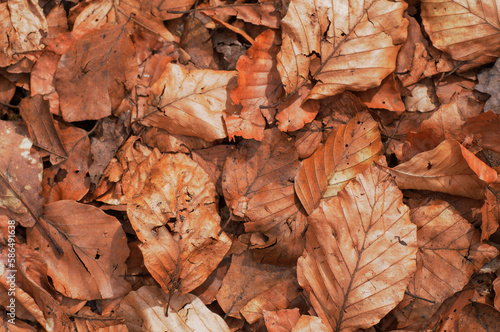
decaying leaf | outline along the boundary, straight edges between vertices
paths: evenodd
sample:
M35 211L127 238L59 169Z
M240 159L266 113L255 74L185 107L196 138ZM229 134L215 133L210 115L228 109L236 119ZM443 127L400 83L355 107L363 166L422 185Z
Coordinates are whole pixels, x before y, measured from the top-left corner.
M463 308L460 314L459 321L459 332L474 331L493 331L500 330L500 312L493 307L487 304L474 302L469 304Z
M310 91L310 85L305 85L298 90L298 92L293 95L278 106L278 114L276 114L277 125L280 130L285 132L298 130L304 127L305 124L314 120L320 108L320 103L316 100L311 100L313 99L306 100Z
M309 94L309 98L318 99L337 94L347 90L362 91L380 85L381 81L395 69L396 57L400 47L406 38L407 19L403 19L403 12L407 6L403 1L371 0L360 2L355 0L329 3L312 0L292 0L288 8L287 14L282 21L283 39L281 51L278 55L278 68L287 94L293 94L311 78L317 82Z
M480 160L458 142L452 139L448 139L439 144L435 149L417 154L410 160L395 167L389 170L395 177L396 181L401 189L409 189L430 190L478 199L483 199L485 196L485 185L497 180L497 172Z
M203 283L210 274L217 266L229 249L231 242L227 235L221 231L219 224L220 218L216 210L215 195L215 187L204 170L197 164L183 154L164 155L151 169L151 174L140 193L128 205L127 213L131 223L141 243L140 248L144 257L144 262L150 273L165 291L171 294L178 290L181 294L187 293Z
M298 197L309 215L318 206L321 199L334 196L352 179L358 174L362 173L379 155L382 148L382 144L377 124L368 112L359 112L351 119L347 125L342 125L330 134L324 145L320 146L313 155L302 161L299 172L295 179L295 189Z
M222 113L227 107L230 83L235 78L235 72L231 71L201 70L188 70L176 64L170 64L151 88L152 98L151 105L156 108L148 115L139 121L144 124L164 129L174 134L199 137L209 141L225 138L227 134L222 119Z
M96 207L67 200L62 200L44 205L44 218L47 222L47 230L54 240L64 251L63 255L58 254L47 240L47 236L35 228L28 230L27 241L30 247L39 251L47 265L47 272L53 281L55 289L62 294L70 298L90 300L116 298L125 294L130 290L130 285L122 277L125 273L125 262L129 252L126 242L126 237L119 221L115 218L106 214ZM85 232L85 236L82 236L82 232L91 228L93 232Z
M402 194L391 177L382 168L372 165L366 171L359 175L333 198L322 201L317 209L308 217L309 227L306 234L306 248L303 255L298 262L298 280L308 295L311 303L319 317L332 331L353 331L359 328L368 328L375 324L401 301L409 280L416 268L417 235L415 226L410 221L409 210L402 202Z
M35 152L31 152L32 143L28 136L26 129L12 122L0 121L0 205L8 209L15 220L25 227L32 227L35 223L37 218L41 215L43 198L40 194L41 189L42 171L42 163L39 154Z
M230 16L235 16L240 19L256 25L263 25L271 28L278 29L280 26L280 21L281 17L278 8L276 7L276 3L271 2L257 3L241 3L235 2L234 4L222 5L216 7L199 9L210 16L218 15L217 16L225 15Z
M463 126L463 130L466 134L471 136L476 141L478 145L486 149L488 149L498 153L500 153L500 146L496 143L500 141L500 132L498 129L500 126L500 115L495 113L491 111L487 111L489 112L482 113L477 116L469 118Z
M418 226L417 236L418 240L417 269L408 286L408 293L396 312L401 327L405 327L412 323L419 322L423 323L434 314L444 300L460 290L466 285L473 273L479 270L484 264L498 255L498 250L486 244L480 243L480 233L464 219L460 215L454 208L444 201L430 201L414 207L411 212L411 220Z
M231 92L231 97L234 103L242 106L241 112L233 113L227 112L224 117L230 139L237 135L246 138L253 138L259 141L263 139L266 121L271 122L274 116L274 111L261 109L260 106L269 103L274 103L281 97L283 90L279 74L276 68L276 55L279 50L280 34L272 30L267 30L258 36L252 46L247 50L246 54L239 58L236 68L238 72L237 86Z

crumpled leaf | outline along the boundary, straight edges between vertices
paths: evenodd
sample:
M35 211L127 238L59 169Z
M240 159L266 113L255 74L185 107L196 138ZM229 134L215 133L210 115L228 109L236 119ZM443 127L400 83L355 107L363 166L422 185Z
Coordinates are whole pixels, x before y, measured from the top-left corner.
M458 332L479 331L495 331L500 330L500 312L491 306L484 303L472 302L463 308L460 314L458 324L459 328Z
M0 121L0 205L10 210L11 217L25 227L32 227L35 223L37 218L41 215L43 198L40 194L42 177L42 162L39 154L35 152L31 152L32 143L25 128L17 125L13 122Z
M281 265L295 264L297 258L301 255L303 247L303 240L302 235L306 226L304 213L295 197L292 180L296 174L299 166L298 155L294 145L287 136L276 129L266 130L262 142L246 140L228 157L224 166L222 181L224 197L234 216L245 219L245 231L252 233L260 233L267 237L265 243L257 246L262 251L260 257L267 263L277 263Z
M229 138L232 139L237 135L248 139L253 138L259 141L263 139L266 122L271 122L274 117L274 111L267 109L261 109L260 106L275 102L281 97L283 90L279 74L276 68L277 61L276 56L279 50L280 38L280 34L272 30L268 30L257 36L252 46L246 53L239 58L236 68L238 72L237 86L231 92L232 101L236 104L241 104L242 108L240 112L235 113L229 112L225 114L224 119L227 127Z
M345 125L341 126L329 135L325 143L321 146L308 158L302 161L299 172L295 179L295 190L308 215L318 206L321 199L334 196L352 179L358 174L363 172L381 153L382 144L377 124L368 112L359 112Z
M359 328L368 328L374 325L401 301L411 276L416 269L416 259L417 243L416 226L411 223L408 208L402 203L402 194L386 171L373 164L335 196L328 200L323 200L315 211L308 217L309 227L306 234L306 248L298 263L297 275L300 284L307 294L314 309L323 322L333 331L353 331Z
M130 290L130 285L122 278L126 271L125 261L129 254L126 237L119 221L115 218L106 214L96 207L67 200L63 200L44 205L44 218L47 222L47 231L59 246L64 250L64 254L60 255L52 248L45 235L36 228L28 229L27 242L30 247L38 250L44 258L47 265L47 272L53 281L54 287L57 291L68 297L87 300L106 299L122 296ZM92 232L82 232L86 229L92 229Z
M144 124L164 129L173 134L199 137L209 141L225 138L227 134L222 119L222 113L227 107L228 99L232 81L235 77L236 72L232 71L202 70L188 70L176 64L169 63L159 79L151 86L151 105L157 109L139 121Z
M390 172L394 175L399 188L404 189L409 189L430 190L477 199L484 199L486 184L493 182L497 179L497 172L480 160L458 142L452 139L447 139L437 146L435 149L417 154L410 160L391 169Z
M168 297L162 290L155 286L144 286L136 291L130 292L125 298L121 305L122 314L132 311L142 319L142 331L149 331L190 332L230 332L229 328L222 318L208 309L197 297L191 294L180 295L178 294ZM129 319L134 315L126 314L123 316Z
M312 316L306 315L302 315L299 319L297 323L291 331L292 332L307 332L311 331L320 332L328 332L329 330L328 328L322 321L319 317Z
M499 35L499 17L495 14L499 11L495 1L487 0L471 1L441 0L437 1L433 0L423 0L421 6L421 15L423 24L435 47L450 54L453 59L461 61L466 61L469 63L461 69L469 69L486 63L493 62L500 54L500 48L498 47Z
M484 264L498 255L498 250L486 244L481 244L479 232L460 215L454 208L444 201L428 201L411 209L411 221L418 226L417 234L419 250L417 254L417 271L408 285L408 294L395 312L400 322L399 327L401 328L418 321L425 323L439 307L444 300L461 290L466 285L473 273L479 270Z
M239 318L246 317L253 318L247 310L256 304L262 304L262 308L257 305L256 313L260 318L264 309L269 310L273 300L278 309L285 309L290 302L298 293L298 285L296 285L295 269L293 268L275 266L276 265L256 263L252 259L252 253L247 250L241 254L232 256L231 264L216 298L218 303L228 316ZM290 289L285 293L280 293L279 289ZM275 296L266 301L265 298L271 295ZM280 298L276 298L277 294L280 294ZM253 300L253 304L249 302ZM293 288L295 284L295 291Z
M150 175L143 189L128 205L127 213L138 238L142 242L139 246L144 256L144 263L153 277L165 291L171 294L178 290L182 295L201 285L210 274L217 266L229 249L231 242L227 235L220 230L220 217L217 212L215 198L215 186L211 182L207 174L199 165L183 154L164 155L152 168Z
M124 27L117 25L111 25L106 28L91 31L74 41L66 52L61 57L55 75L55 85L59 96L61 113L66 122L100 119L111 115L112 110L118 107L126 95L131 89L136 81L138 68L133 44Z
M352 0L341 3L311 0L291 0L287 14L282 21L283 39L281 51L278 55L278 67L287 95L294 93L311 78L317 82L309 94L309 98L318 99L337 94L347 90L362 91L380 85L381 81L395 69L395 61L400 47L406 38L406 30L408 22L402 15L407 6L405 2L399 1L377 0L360 1Z

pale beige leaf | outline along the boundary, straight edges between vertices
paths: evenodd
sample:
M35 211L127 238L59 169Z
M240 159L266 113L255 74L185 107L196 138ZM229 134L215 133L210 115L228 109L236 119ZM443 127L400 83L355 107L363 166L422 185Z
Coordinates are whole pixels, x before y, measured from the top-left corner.
M278 55L278 66L287 94L293 94L311 78L317 82L308 96L314 100L337 94L347 90L362 91L380 85L381 81L395 69L395 62L399 48L406 38L406 29L408 22L402 15L407 6L403 1L373 0L362 1L348 0L342 2L323 0L291 0L287 14L282 21L283 39L281 51Z
M153 277L166 292L173 293L177 291L184 293L188 292L201 285L210 274L217 266L229 249L231 242L227 235L220 230L220 217L217 212L215 197L215 187L206 173L201 167L184 154L164 155L154 166L143 188L128 206L127 213L138 238L142 242L139 246L144 256L144 263Z
M479 232L461 216L454 208L444 201L435 200L424 203L412 209L411 214L412 222L416 224L418 228L417 236L419 250L417 254L417 271L411 279L408 288L408 293L415 296L406 295L404 300L398 307L396 314L400 323L399 327L404 327L416 322L425 323L437 310L443 301L462 289L466 285L473 273L479 270L484 264L498 255L498 250L486 244L481 244Z
M209 141L225 138L227 134L222 119L222 115L229 101L230 82L235 78L236 71L198 70L188 70L176 64L169 63L161 76L151 87L152 104L157 110L141 119L141 123L162 128L174 134L199 137Z
M358 112L346 125L342 125L336 130L331 133L325 143L316 150L313 155L302 161L299 172L295 179L295 190L308 215L317 207L321 199L334 196L352 179L358 174L363 172L380 154L382 148L382 144L377 124L368 112Z
M391 173L395 176L396 181L401 189L409 189L430 190L478 199L483 199L485 196L486 184L497 180L497 172L476 157L458 142L452 139L448 139L439 144L435 149L417 154L410 160L391 169Z
M421 6L423 24L435 47L448 53L456 60L469 62L469 68L473 66L477 66L494 61L500 54L500 35L499 6L495 0L423 0Z
M359 328L368 328L374 325L401 301L411 276L416 268L416 226L411 223L408 208L402 203L402 194L391 177L380 167L373 165L358 176L333 198L321 202L319 207L308 217L309 227L306 234L306 250L298 262L298 279L307 294L314 309L323 322L333 331L353 331Z

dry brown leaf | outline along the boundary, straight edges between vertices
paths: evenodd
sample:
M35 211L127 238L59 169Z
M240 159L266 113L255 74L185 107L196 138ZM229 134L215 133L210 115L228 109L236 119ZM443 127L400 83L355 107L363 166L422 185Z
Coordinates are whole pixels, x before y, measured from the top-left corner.
M28 137L27 130L13 122L0 121L0 205L10 210L11 217L25 227L32 227L35 223L37 218L41 215L43 198L40 194L41 189L42 169L42 162L39 154L35 152L31 152L32 143Z
M183 154L164 155L153 167L144 187L128 205L127 214L141 244L140 248L143 254L145 264L151 274L164 290L171 294L178 291L182 294L186 293L201 285L220 262L229 249L231 242L227 235L220 230L220 218L217 212L215 198L215 186L211 183L207 174L200 166Z
M190 153L195 150L205 149L215 145L211 142L208 142L198 137L171 134L163 129L153 127L144 132L141 136L142 142L149 146L158 148L158 150L164 153L175 153L179 152L184 153Z
M90 179L88 175L90 160L91 162L90 143L86 130L75 127L71 127L59 122L55 122L55 127L66 151L68 151L68 158L64 161L58 164L44 169L42 187L42 193L45 203L61 200L79 200L83 198L90 188Z
M203 303L207 305L215 301L218 292L222 284L222 282L229 268L230 264L230 259L226 256L219 265L210 275L205 281L204 283L192 291L190 293L198 297Z
M500 22L497 13L498 9L495 1L488 0L470 1L442 0L439 1L423 0L421 6L421 13L423 24L435 47L450 54L453 59L469 63L461 69L472 68L486 63L493 62L500 54L500 50L498 46L499 38L499 28Z
M61 112L64 120L68 122L99 119L111 115L112 110L118 107L126 95L131 89L136 81L138 67L132 42L123 26L110 25L106 28L90 31L74 41L60 59L55 75L55 86L59 95Z
M492 111L487 111L489 112L482 113L477 116L469 118L464 125L463 128L464 133L472 136L479 146L491 150L495 152L500 153L500 147L498 143L500 140L500 132L498 129L500 126L500 115L496 114Z
M299 319L297 323L291 331L292 332L329 332L328 328L322 321L319 317L304 315L302 315Z
M368 112L359 112L345 125L340 126L337 130L331 133L324 145L320 146L313 155L302 161L299 172L295 179L295 189L298 197L309 215L318 206L321 199L334 196L352 179L358 174L362 173L381 153L382 145L377 125Z
M452 139L448 139L439 144L435 149L417 154L410 160L395 167L389 170L395 177L396 181L401 189L409 189L430 190L477 199L484 199L485 195L485 185L497 180L497 172L480 160L458 142Z
M500 199L488 190L486 193L486 200L481 210L482 219L481 232L481 241L485 241L489 239L490 236L496 232L500 225Z
M310 123L316 116L320 107L320 103L315 100L306 100L310 91L310 85L305 85L299 89L299 91L283 102L278 107L278 114L276 114L277 126L282 131L295 131L303 128L305 124Z
M497 310L500 310L500 276L496 278L493 283L493 287L495 292L494 305Z
M176 64L169 63L159 79L151 86L151 104L154 108L151 114L147 114L139 121L144 124L164 129L173 134L199 137L209 141L225 138L227 134L222 119L222 113L227 108L229 92L231 88L231 83L236 73L232 71L200 70L188 70Z
M263 234L267 239L262 243L255 243L256 248L261 249L260 256L265 262L283 265L294 265L303 250L303 240L302 235L306 226L303 211L295 197L292 180L296 174L299 166L298 155L293 143L287 136L276 129L266 130L262 142L252 141L243 141L239 148L229 155L224 166L222 182L224 197L234 216L246 219L245 228L247 232Z
M210 20L209 18L198 12L194 12L185 22L185 27L181 38L180 45L191 57L190 61L194 63L197 68L202 69L220 69L217 65L214 56L214 47L211 36L210 30L205 26Z
M208 309L197 297L191 294L167 296L163 291L156 286L144 286L136 291L130 292L124 299L120 306L120 310L117 314L123 316L126 320L127 327L131 328L132 318L136 315L140 320L140 330L145 331L200 332L230 332L229 328L222 318Z
M231 97L233 102L242 106L241 112L226 112L223 117L227 127L229 138L232 139L236 136L241 136L248 139L253 138L260 141L264 136L264 130L267 122L272 123L274 116L274 111L262 109L259 107L268 103L274 103L281 97L283 90L279 74L276 68L276 55L279 50L280 38L280 34L272 30L267 30L258 36L252 46L247 50L246 54L239 58L236 68L238 72L237 86L231 92Z
M222 185L222 173L223 167L228 155L232 153L235 149L235 147L231 145L219 145L208 148L195 151L192 155L192 159L196 162L206 171L210 178L212 183L216 185L217 193L221 196L223 196Z
M395 77L394 75L390 75L382 81L380 86L357 94L361 101L367 106L371 108L378 108L385 109L396 112L400 113L405 111L405 106L401 98L402 89L401 84Z
M298 308L293 309L285 309L274 311L270 311L264 310L263 315L268 332L291 332L294 327L301 316Z
M418 205L411 210L411 218L418 228L417 234L419 250L417 254L417 271L410 281L408 288L408 293L396 312L401 328L417 322L421 324L426 322L436 311L444 300L461 290L466 285L473 273L479 270L484 264L498 255L498 250L486 244L481 244L479 232L463 218L454 208L444 201L435 200Z
M401 301L411 276L416 268L417 235L415 226L410 222L409 209L402 203L402 194L391 177L380 167L372 165L344 188L336 197L322 201L317 209L308 217L309 227L306 234L306 248L303 255L298 262L298 281L307 294L314 309L323 322L333 331L353 331L359 328L368 328L374 325Z
M277 29L280 27L280 22L281 16L275 3L269 2L265 3L238 3L222 5L216 7L204 8L200 8L201 11L211 16L215 15L219 17L226 15L227 16L236 16L237 18L249 23L266 26L270 28Z
M463 308L460 314L458 326L459 326L458 332L479 332L500 331L500 312L491 306L486 304L476 302L472 302Z
M243 310L251 307L251 300L255 304L264 306L261 309L258 305L256 314L261 317L263 309L268 309L272 302L265 300L266 296L279 294L280 298L271 298L278 309L286 309L293 297L298 291L298 285L296 284L295 269L286 267L279 267L274 265L257 263L252 260L252 253L247 250L241 254L232 256L231 265L223 281L222 286L217 295L217 301L226 314L231 317L242 318ZM287 293L280 293L280 289L288 289ZM295 283L295 290L292 288ZM245 315L250 314L246 311Z
M74 321L77 331L82 331L113 332L129 332L125 324L123 324L123 319L113 317L109 317L99 314L93 312L90 307L87 306L78 311L74 318Z
M474 88L479 91L490 95L490 98L486 101L485 106L485 111L492 111L498 114L500 113L500 98L497 92L499 88L500 66L500 61L497 59L494 66L490 68L484 70L478 73L477 77L478 83Z
M283 40L281 51L278 55L278 66L285 89L288 95L292 94L307 82L310 77L317 82L309 94L309 98L318 99L337 94L347 90L362 91L380 85L381 81L395 69L396 57L400 47L406 38L406 29L408 22L402 15L407 6L403 1L371 0L360 2L353 0L342 3L331 3L312 0L292 0L288 8L287 15L282 19Z
M4 77L4 76L0 75L0 104L9 104L15 93L15 86L11 81Z
M58 254L51 246L47 239L46 235L41 233L35 228L28 230L27 239L28 245L32 248L37 248L46 261L48 274L52 279L56 290L66 296L72 298L90 300L114 298L121 296L130 290L130 286L122 277L125 272L125 261L128 256L129 251L126 245L126 237L120 223L117 219L106 214L94 206L81 204L73 201L57 201L44 206L44 218L47 222L48 232L64 251L63 255ZM87 232L82 237L82 229L89 229L93 232Z
M434 86L433 82L429 80L425 80L418 83L411 89L411 95L404 98L404 102L406 111L411 112L430 112L435 110L438 106L438 100L436 95Z

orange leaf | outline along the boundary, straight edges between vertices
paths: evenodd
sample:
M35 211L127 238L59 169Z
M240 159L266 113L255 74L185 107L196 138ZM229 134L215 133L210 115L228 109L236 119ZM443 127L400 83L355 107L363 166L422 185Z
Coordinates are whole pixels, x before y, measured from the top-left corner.
M472 302L463 308L460 314L458 324L459 328L458 332L479 332L496 331L500 331L500 312L493 307L487 304L482 303Z
M287 95L292 94L307 82L310 76L316 83L309 94L309 98L318 99L338 94L347 90L362 91L380 85L381 81L395 69L396 57L402 42L406 39L406 29L408 22L402 15L407 6L403 1L371 0L362 2L351 0L341 4L330 4L309 0L292 0L282 21L283 43L278 58L278 67Z
M486 191L486 200L482 208L481 207L482 223L481 228L482 232L481 239L483 241L488 240L490 236L496 232L500 225L500 199L494 195L491 191Z
M463 129L466 134L471 135L477 140L478 145L484 148L500 153L500 147L498 143L500 140L500 132L498 129L500 126L500 115L496 114L492 111L487 111L489 112L482 113L477 116L469 118L464 125Z
M485 195L485 185L497 180L497 172L476 157L458 142L452 139L448 139L439 144L435 149L417 154L409 161L399 165L390 170L395 177L396 181L401 189L409 189L430 190L468 197L476 199L484 199Z
M461 290L467 283L472 274L479 270L484 264L498 255L498 250L486 244L481 244L479 232L470 224L452 207L447 202L437 200L425 203L412 209L411 218L418 228L417 234L419 250L417 254L417 271L410 281L408 288L408 293L413 295L406 295L404 301L400 304L396 313L401 327L417 322L424 323L432 316L444 300Z
M314 154L302 162L299 172L295 179L295 189L298 196L307 213L311 214L318 205L321 199L334 196L352 179L358 174L363 172L381 152L382 144L377 124L367 112L360 112L345 125L340 126L336 131L332 132L324 144L318 148Z
M269 332L290 332L296 324L300 317L301 316L298 308L293 309L284 309L275 311L271 311L263 310L263 316L265 321L266 327Z
M215 186L211 183L207 174L199 165L183 154L164 155L152 168L150 175L143 189L128 205L127 213L131 223L141 243L140 248L144 257L144 263L153 277L165 291L172 294L177 290L182 294L190 291L202 284L219 263L229 249L231 242L227 235L221 231L219 224L220 218L217 212L215 198Z
M401 83L395 79L395 75L390 75L383 80L380 86L357 94L360 98L362 102L366 105L371 108L378 108L385 109L396 112L400 113L405 111L405 106L401 98Z
M314 309L323 322L333 331L353 331L359 328L367 328L377 323L401 301L411 276L415 272L416 242L416 227L410 222L409 209L402 203L402 194L390 176L383 170L373 164L363 173L358 176L333 198L321 202L319 207L308 217L309 227L306 234L306 248L303 256L299 258L297 274L299 282L306 292Z
M243 109L238 113L230 113L226 112L224 118L230 139L237 135L246 138L253 138L259 141L263 139L266 122L265 115L269 123L273 120L274 114L270 114L268 110L261 110L260 106L269 103L274 103L282 94L282 87L280 78L276 66L276 55L279 50L279 45L280 35L273 30L267 30L258 36L251 48L247 50L247 53L239 58L236 68L238 71L238 80L237 87L231 91L231 98L235 104L241 104Z
M300 88L298 92L283 102L278 106L278 113L276 116L276 120L278 120L278 128L282 131L295 131L303 128L305 124L311 122L316 116L320 108L319 102L315 100L306 100L310 91L310 86L307 85Z

